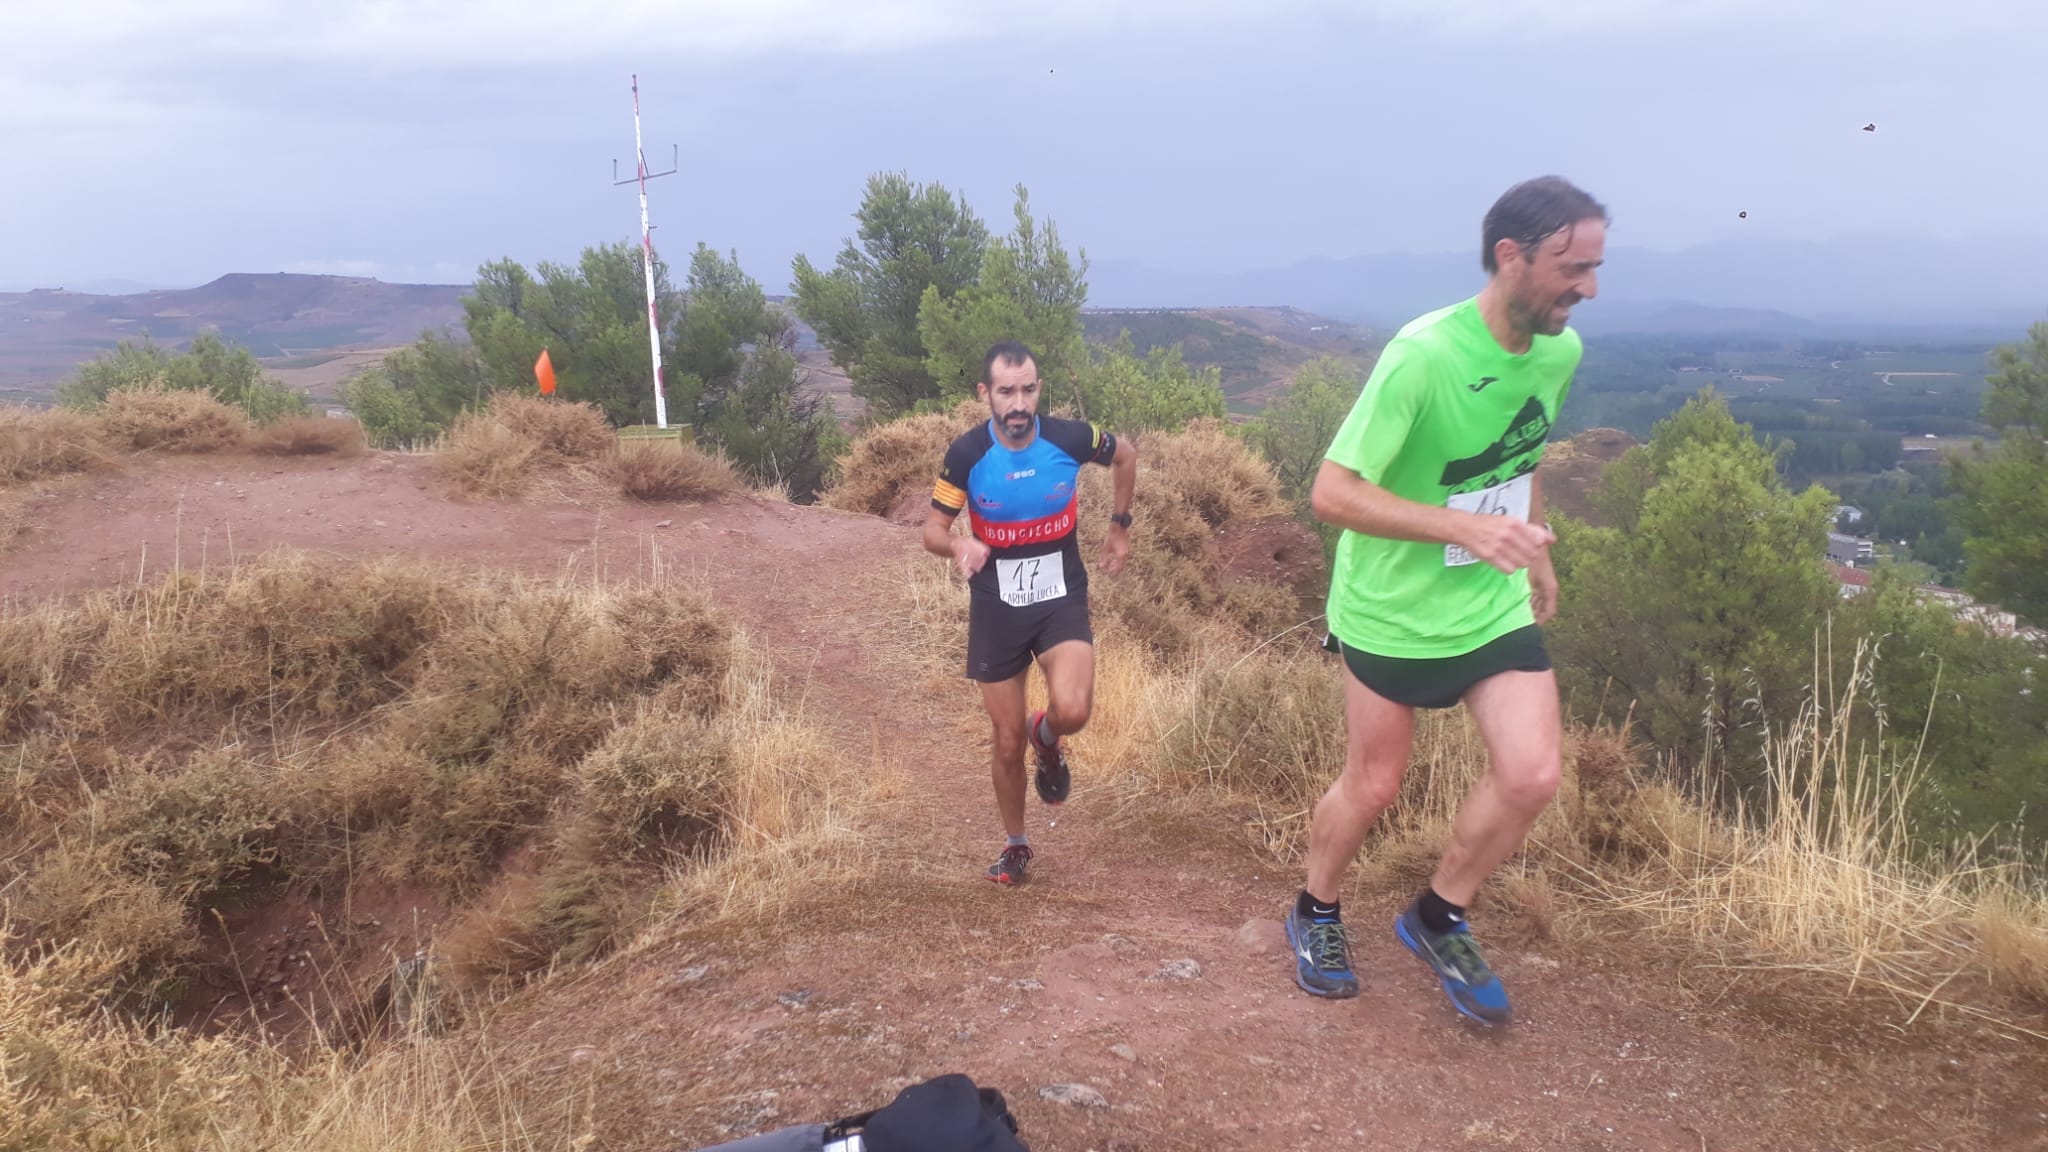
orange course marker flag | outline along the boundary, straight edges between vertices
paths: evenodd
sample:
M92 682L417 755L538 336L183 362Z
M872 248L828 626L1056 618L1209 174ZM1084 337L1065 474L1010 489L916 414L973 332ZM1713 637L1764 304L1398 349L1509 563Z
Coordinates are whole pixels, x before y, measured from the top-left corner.
M553 367L547 350L543 348L535 364L535 372L540 392L544 395L551 395L555 390L556 382Z

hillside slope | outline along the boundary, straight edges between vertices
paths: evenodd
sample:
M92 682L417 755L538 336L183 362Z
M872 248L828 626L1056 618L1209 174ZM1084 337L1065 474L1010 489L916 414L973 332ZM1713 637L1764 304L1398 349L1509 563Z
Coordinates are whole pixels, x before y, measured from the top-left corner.
M498 1073L610 1149L688 1150L754 1130L881 1106L905 1083L956 1070L1006 1093L1033 1150L1387 1148L1586 1150L2043 1148L2048 1140L2048 1046L2006 1039L1933 1009L1903 1030L1829 1017L1762 972L1735 984L1619 939L1559 940L1477 909L1521 1016L1511 1030L1481 1034L1464 1025L1387 929L1407 886L1357 886L1345 900L1366 989L1356 1001L1316 1002L1295 989L1276 922L1300 879L1249 850L1243 826L1214 812L1118 790L1090 770L1102 747L1078 737L1076 793L1056 814L1031 799L1028 818L1039 858L1030 886L999 891L979 877L999 837L987 789L986 729L968 685L915 650L918 612L961 613L911 529L872 517L733 496L705 504L453 504L437 493L426 457L376 453L336 462L187 459L42 488L30 506L25 542L0 558L0 597L29 602L288 546L344 559L389 554L631 582L656 565L687 569L756 633L844 750L885 784L865 832L873 857L858 874L819 878L782 907L719 930L662 932L591 970L566 972L519 995L488 1026L491 1049L514 1055ZM1075 1082L1097 1089L1105 1107L1052 1103L1040 1089Z

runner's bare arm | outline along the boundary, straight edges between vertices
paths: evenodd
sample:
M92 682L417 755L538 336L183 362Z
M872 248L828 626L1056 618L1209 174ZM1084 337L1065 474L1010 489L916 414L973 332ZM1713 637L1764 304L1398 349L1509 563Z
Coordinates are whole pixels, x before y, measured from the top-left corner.
M1111 464L1113 487L1113 514L1125 514L1131 511L1137 468L1137 447L1133 440L1125 436L1119 436Z
M1536 525L1506 517L1480 515L1450 508L1422 504L1399 497L1331 460L1323 461L1311 491L1311 510L1320 521L1372 536L1429 543L1458 545L1506 574L1528 566L1551 537L1547 531Z
M972 536L955 536L950 531L957 514L934 506L928 510L921 534L921 541L926 550L951 560L964 578L970 578L985 565L990 554L990 547Z
M952 559L955 539L950 532L957 513L933 507L927 510L927 515L922 528L922 543L925 549L937 555Z
M1118 437L1114 454L1110 462L1113 486L1113 514L1128 514L1133 502L1137 466L1137 447L1129 437ZM1128 528L1112 522L1104 539L1102 550L1104 568L1111 574L1118 574L1125 565L1129 550Z
M1555 614L1559 600L1559 585L1547 543L1529 563L1529 576L1534 622L1539 625L1547 623ZM1555 539L1549 530L1539 474L1531 474L1531 497L1529 523L1545 531L1547 539Z

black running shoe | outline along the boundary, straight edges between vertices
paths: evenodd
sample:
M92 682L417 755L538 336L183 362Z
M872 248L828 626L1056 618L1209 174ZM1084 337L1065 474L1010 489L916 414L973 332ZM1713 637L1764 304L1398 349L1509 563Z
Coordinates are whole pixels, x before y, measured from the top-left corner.
M1041 711L1030 716L1027 729L1031 747L1035 755L1034 785L1041 801L1050 806L1060 805L1067 799L1071 785L1071 775L1064 751L1057 743L1049 748L1040 743L1037 735L1040 723L1045 714Z
M1007 846L987 871L988 879L1001 885L1015 885L1023 883L1026 878L1028 864L1032 857L1032 849L1027 845Z

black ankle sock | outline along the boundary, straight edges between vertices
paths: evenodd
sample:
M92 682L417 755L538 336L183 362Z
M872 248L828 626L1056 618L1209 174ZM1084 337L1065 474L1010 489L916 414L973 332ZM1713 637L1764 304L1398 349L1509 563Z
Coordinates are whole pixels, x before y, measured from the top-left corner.
M1314 898L1304 889L1299 893L1297 901L1297 911L1303 918L1334 920L1340 919L1340 901L1333 901L1325 905Z
M1465 920L1465 909L1446 900L1435 892L1432 886L1424 890L1418 901L1418 914L1424 925L1432 932L1441 933L1450 931Z

